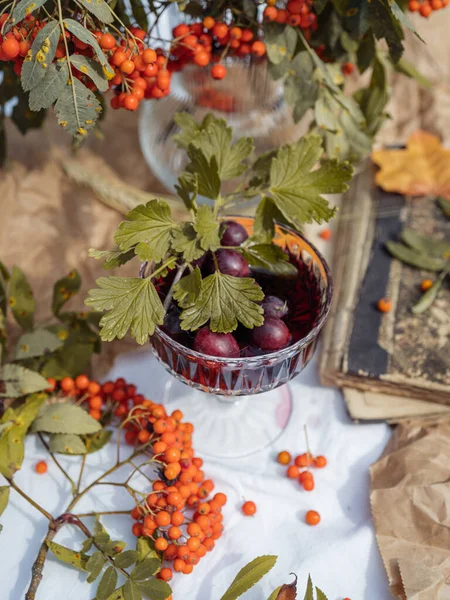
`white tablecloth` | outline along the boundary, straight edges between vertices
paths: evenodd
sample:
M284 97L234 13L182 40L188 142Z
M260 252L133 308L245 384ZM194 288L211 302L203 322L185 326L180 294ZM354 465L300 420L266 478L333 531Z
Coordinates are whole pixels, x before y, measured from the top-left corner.
M217 461L205 460L204 471L215 481L217 490L227 493L229 501L224 510L225 535L189 576L177 575L173 582L174 600L218 600L241 567L258 555L274 554L279 557L275 567L259 584L243 597L247 600L265 600L275 587L292 579L290 572L297 573L301 592L309 572L317 585L333 600L349 597L353 600L382 600L390 598L386 576L376 544L369 506L369 465L379 457L389 437L389 428L384 425L353 425L347 416L343 400L338 391L321 387L316 377L316 367L313 363L293 381L294 409L288 427L273 447L247 458ZM30 578L30 569L47 528L46 520L12 490L9 505L2 519L4 528L0 536L0 600L22 600ZM32 468L38 459L48 459L35 436L29 436L26 443L26 459L16 479L19 485L53 514L60 514L67 504L68 485L50 458L48 474L40 477ZM49 554L36 600L88 600L94 596L82 573L59 563ZM304 451L303 426L307 423L312 452L326 455L330 464L316 474L316 489L310 493L303 491L296 482L285 478L284 469L274 461L278 450L287 449L294 453ZM110 377L123 376L137 385L140 392L155 400L155 383L149 372L150 354L145 353L120 357ZM100 485L94 495L83 498L75 513L121 509L130 506L130 498L121 488ZM84 482L97 478L114 459L114 450L111 446L89 457ZM111 533L133 544L129 518L125 516L107 517L102 519ZM73 528L65 527L59 533L55 541L77 548L81 538ZM318 510L323 518L319 526L310 527L304 523L304 513L310 509ZM259 509L253 518L244 517L240 511L243 498L254 501ZM78 471L79 458L62 457L61 461L75 478ZM163 374L163 368L157 364L152 373Z

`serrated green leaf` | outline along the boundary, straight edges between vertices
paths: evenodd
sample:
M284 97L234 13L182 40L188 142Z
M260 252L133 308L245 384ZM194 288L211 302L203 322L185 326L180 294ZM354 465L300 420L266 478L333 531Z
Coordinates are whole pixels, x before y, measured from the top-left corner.
M187 149L189 145L194 142L204 126L204 122L200 123L188 112L181 111L174 114L173 119L180 131L172 136L172 140L181 148Z
M208 322L212 331L224 333L230 332L237 328L238 321L248 328L263 325L263 309L256 303L265 296L258 284L251 278L241 278L225 275L217 271L203 280L201 293L196 303L182 311L180 318L182 330L196 330Z
M44 4L46 0L20 0L16 5L7 23L12 26L20 22L27 16L31 14L38 9Z
M81 5L99 19L103 23L108 24L113 22L114 18L112 12L107 3L103 0L78 0Z
M310 574L308 577L308 579L306 591L304 596L304 600L314 600L313 591L313 586Z
M96 600L108 600L108 599L114 591L116 586L118 577L116 571L112 565L106 569L98 586L96 596Z
M101 112L101 108L100 104L93 93L80 81L73 77L68 84L64 87L55 104L55 112L60 126L71 135L82 137L86 136L88 131L93 128Z
M65 563L73 566L81 570L87 570L87 563L89 558L86 554L72 550L55 542L47 542L47 545L56 558Z
M450 218L450 200L447 199L442 197L437 197L436 200L438 204L438 205L444 214L447 218Z
M191 144L188 148L187 153L190 160L186 168L189 173L195 174L198 187L198 193L202 195L215 200L219 195L221 186L217 161L215 155L208 159L202 150Z
M230 586L220 600L235 600L256 584L256 583L272 569L276 562L277 558L276 556L262 556L253 560L240 570Z
M350 164L345 162L340 164L333 160L323 162L318 169L312 170L322 155L321 141L318 136L308 135L295 144L282 147L272 162L270 176L270 191L273 201L284 217L288 221L296 227L301 227L304 223L328 221L334 214L327 201L321 194L341 193L348 189L347 181L351 179L353 169Z
M101 429L101 425L89 415L81 407L70 404L57 404L44 407L33 424L33 432L62 433L80 435L94 433Z
M38 32L29 52L25 58L22 66L21 77L22 87L24 91L31 91L44 77L49 65L53 63L61 31L58 21L50 21Z
M438 240L428 236L422 235L415 231L409 228L407 228L402 231L400 236L401 240L411 248L419 253L423 253L431 257L439 257L441 258L450 257L450 243L443 240Z
M281 592L282 586L278 586L270 595L268 599L269 600L277 600L280 590Z
M219 234L220 224L211 206L205 205L199 206L193 226L199 237L201 246L206 251L210 250L212 251L216 250L220 245L220 238Z
M50 436L50 450L54 453L59 453L71 455L79 455L86 454L86 447L82 439L78 435L70 434L54 434Z
M112 430L103 429L102 430L94 434L84 437L84 442L86 446L87 452L89 454L93 453L101 449L108 443L112 436Z
M141 346L148 341L148 336L154 333L155 325L162 325L164 318L164 309L160 299L150 279L111 277L97 279L98 288L89 291L86 304L97 310L109 311L102 318L100 323L102 327L100 334L101 338L106 341L111 341L116 338L122 339L131 327L131 335Z
M142 596L140 591L138 587L134 582L129 579L125 584L123 588L123 592L125 600L142 600Z
M136 549L139 554L139 562L143 561L147 558L155 558L160 559L158 554L154 548L154 543L150 538L144 537L138 537L136 544Z
M89 558L86 564L85 568L90 574L87 579L87 583L91 583L96 580L102 571L106 561L106 559L101 551L95 551Z
M196 200L198 193L198 178L196 174L189 173L186 171L180 175L178 179L178 183L175 185L175 189L180 198L182 199L188 211L195 210L196 208Z
M125 569L129 567L137 562L139 558L139 552L135 550L128 550L121 553L115 558L115 563L117 567Z
M149 579L151 580L136 582L139 589L144 595L152 600L165 600L170 597L172 591L169 585L165 582L155 578Z
M175 252L182 254L185 261L190 263L199 258L205 253L200 244L200 241L194 228L191 223L186 223L181 226L181 229L172 231L172 247Z
M106 69L111 70L111 68L105 55L92 32L87 29L82 25L76 21L72 19L67 18L63 20L65 28L69 30L73 35L83 42L87 44L92 47L101 65L105 67Z
M317 587L315 588L316 592L316 600L328 600L326 595Z
M74 54L70 56L70 61L73 67L90 78L101 92L106 92L109 87L108 80L102 67L98 62L91 58L80 54ZM90 4L95 4L97 0L90 0ZM87 3L89 0L83 0Z
M44 329L36 329L38 330L22 335L18 340L15 353L15 360L22 360L34 357L42 356L53 352L62 346L63 342L54 334Z
M430 271L440 271L444 269L446 265L446 260L432 257L419 253L403 244L389 241L386 246L391 255L395 258L414 267Z
M251 237L252 240L262 243L269 243L273 240L275 233L274 220L280 220L281 213L270 198L265 196L262 199L258 205L255 216L253 233Z
M176 225L172 218L170 206L165 201L154 199L149 202L145 205L140 205L128 213L125 220L120 224L114 236L114 241L122 251L126 251L140 243L145 244L148 249L148 260L153 260L159 262L169 250L172 230L176 228Z
M377 0L377 2L371 2L364 0L364 4L367 8L370 25L377 39L385 39L389 48L390 54L393 61L397 62L403 54L403 46L402 42L404 38L404 32L397 18L394 14L391 7L396 3L390 0Z
M135 257L135 253L133 248L129 250L124 252L119 249L110 251L106 251L96 250L91 248L89 251L89 256L98 260L103 260L104 258L103 268L108 270L116 268L126 263Z
M153 575L160 569L161 565L161 560L157 558L145 558L143 561L138 563L131 572L130 577L135 581L141 581L145 580L149 578ZM139 557L139 555L136 551L137 557ZM135 552L134 550L129 552Z
M42 80L30 91L29 100L29 106L32 111L37 111L48 108L57 100L68 80L69 76L67 65L67 61L64 59L49 65Z
M32 330L34 321L35 301L31 287L23 271L15 265L12 270L9 286L9 305L15 319L20 326L26 330Z
M68 275L58 280L54 285L53 291L52 310L55 315L59 315L61 309L69 299L79 292L81 284L81 278L77 270L73 269Z
M413 306L412 311L415 314L420 314L424 312L429 309L435 300L442 286L444 279L448 275L448 271L444 271L438 278L434 283L433 286L424 293L419 301Z
M0 397L8 397L15 398L41 391L48 387L48 383L46 379L36 372L18 365L12 364L5 364L0 371L0 380L2 380L6 386L6 390L5 393L0 393Z
M371 65L376 55L376 49L375 42L373 34L370 32L364 36L359 45L357 52L357 63L358 69L361 74L365 72L367 68Z
M284 276L289 275L298 275L297 268L288 261L289 257L280 247L273 244L256 244L246 247L243 251L243 256L251 267L256 268L260 268L270 272L276 275Z
M10 488L9 486L0 486L0 517L6 508L9 500Z
M193 271L181 279L173 288L173 296L174 298L182 308L186 308L196 302L201 292L202 286L202 280L201 271L197 265L193 270Z
M53 377L57 379L61 379L67 376L73 377L86 372L89 367L90 363L95 347L94 343L79 343L72 341L70 335L65 344L53 354L41 369L41 373L46 377Z
M264 24L264 39L269 60L274 64L279 64L286 58L292 59L296 47L298 38L296 30L292 27L288 26L280 26L279 24L269 23Z

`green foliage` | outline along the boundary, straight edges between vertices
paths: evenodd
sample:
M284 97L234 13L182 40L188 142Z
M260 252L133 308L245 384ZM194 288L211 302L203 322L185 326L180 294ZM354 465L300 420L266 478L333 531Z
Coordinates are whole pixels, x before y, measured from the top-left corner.
M80 436L68 433L57 433L50 436L50 441L49 445L51 452L72 455L87 454L86 445Z
M14 318L21 327L26 330L32 330L34 322L35 301L31 287L23 271L14 265L9 283L9 305Z
M0 486L0 517L6 508L9 500L10 486Z
M449 269L442 272L434 283L433 286L424 293L419 301L413 306L412 311L415 314L420 314L424 312L430 308L435 300L442 286L445 279L449 272Z
M273 568L276 562L277 558L276 556L260 556L249 563L239 571L232 583L220 600L235 600L238 598L252 587Z
M42 432L60 434L72 434L79 435L95 433L101 429L101 425L84 410L80 407L72 404L61 403L46 406L42 409L33 424L32 430L35 432Z

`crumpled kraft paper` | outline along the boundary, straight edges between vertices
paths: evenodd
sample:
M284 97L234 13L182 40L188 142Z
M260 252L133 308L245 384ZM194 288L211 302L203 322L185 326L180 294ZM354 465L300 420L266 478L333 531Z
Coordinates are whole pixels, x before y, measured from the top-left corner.
M448 600L450 596L450 418L444 416L439 420L412 420L398 425L382 457L371 467L371 503L377 539L394 597L403 600Z

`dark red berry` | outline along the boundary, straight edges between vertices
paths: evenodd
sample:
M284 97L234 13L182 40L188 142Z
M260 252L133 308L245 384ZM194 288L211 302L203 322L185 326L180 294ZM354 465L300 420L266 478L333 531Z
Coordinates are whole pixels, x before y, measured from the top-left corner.
M226 249L224 250L220 250L216 252L216 257L219 269L221 273L237 277L248 277L250 274L250 269L247 262L238 251ZM212 261L212 270L214 270L214 264Z
M290 340L290 332L287 326L281 319L272 317L266 317L262 326L254 328L252 332L252 343L258 347L265 351L275 351L287 346Z
M238 223L234 221L226 221L222 224L223 230L223 234L221 240L221 246L239 246L248 238L248 234L244 227Z
M275 296L268 295L264 299L261 305L264 311L264 316L267 317L283 318L287 314L288 310L287 302Z
M231 333L214 333L207 327L202 327L197 333L195 337L193 347L195 351L212 356L221 357L238 358L240 353L239 345Z

